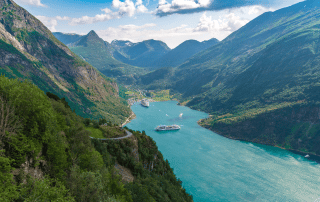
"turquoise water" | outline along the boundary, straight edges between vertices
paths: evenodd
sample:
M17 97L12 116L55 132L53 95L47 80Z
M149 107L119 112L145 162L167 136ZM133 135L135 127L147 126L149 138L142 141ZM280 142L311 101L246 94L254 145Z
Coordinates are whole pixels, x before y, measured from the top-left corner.
M170 164L174 169L174 173L182 180L183 186L188 193L192 194L195 202L226 201L254 201L261 202L265 201L294 202L300 202L304 201L311 202L320 201L320 165L301 156L281 149L257 144L249 143L227 139L197 125L197 121L208 116L206 113L193 110L186 107L178 106L176 101L163 102L151 103L149 108L145 108L138 104L133 105L131 108L137 117L125 126L135 130L143 130L156 141L159 149L165 158L169 160ZM153 130L157 125L164 124L169 125L174 124L182 125L180 131L162 132L157 132ZM183 113L182 119L178 117L180 113Z

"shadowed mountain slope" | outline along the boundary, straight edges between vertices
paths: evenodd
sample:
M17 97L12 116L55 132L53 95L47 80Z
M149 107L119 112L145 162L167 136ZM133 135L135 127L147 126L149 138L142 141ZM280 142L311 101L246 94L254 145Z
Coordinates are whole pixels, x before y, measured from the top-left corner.
M137 43L133 43L129 41L122 41L114 40L111 44L114 48L118 50L119 54L118 53L114 54L114 57L118 60L128 64L137 66L142 67L147 67L151 69L153 68L153 62L155 61L170 51L170 49L164 42L155 40L148 40Z
M52 34L60 41L66 45L68 46L72 44L73 43L77 42L82 36L83 35L74 34L70 33L69 35L69 33L53 32Z
M153 66L158 68L165 67L173 67L177 66L181 64L194 55L210 47L219 43L220 42L216 39L214 38L207 41L200 42L195 40L188 40L182 43L178 46L170 51L166 54L157 60L153 63Z

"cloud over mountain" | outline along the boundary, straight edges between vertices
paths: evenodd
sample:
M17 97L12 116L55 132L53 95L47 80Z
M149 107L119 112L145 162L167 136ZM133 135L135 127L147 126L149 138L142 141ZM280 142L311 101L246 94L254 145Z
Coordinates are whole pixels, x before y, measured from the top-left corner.
M41 0L16 0L16 3L20 4L29 5L41 7L45 7L47 6L43 4L42 5Z
M217 11L226 9L230 9L243 7L248 6L255 6L266 7L270 7L274 4L275 0L250 0L252 1L244 0L174 0L170 3L165 0L159 0L158 6L154 13L156 14L154 15L161 16L159 17L170 15L175 13L182 14L194 13L198 12L209 11Z

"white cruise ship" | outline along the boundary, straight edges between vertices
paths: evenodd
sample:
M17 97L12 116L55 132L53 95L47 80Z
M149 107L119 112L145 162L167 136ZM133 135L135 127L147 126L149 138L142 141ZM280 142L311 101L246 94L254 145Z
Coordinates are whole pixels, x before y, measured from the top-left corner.
M149 107L149 101L146 99L142 99L141 101L141 105L145 107Z
M181 129L180 126L174 124L174 125L167 126L165 125L161 125L155 128L156 131L162 131L173 130L177 130Z

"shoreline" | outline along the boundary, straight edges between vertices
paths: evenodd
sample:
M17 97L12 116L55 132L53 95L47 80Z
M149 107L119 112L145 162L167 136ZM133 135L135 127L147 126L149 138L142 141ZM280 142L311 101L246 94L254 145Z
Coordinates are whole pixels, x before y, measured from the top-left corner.
M123 127L127 124L131 122L131 120L135 119L136 117L136 116L132 110L131 113L131 114L121 126L122 127Z
M207 129L215 133L220 136L233 140L241 141L250 143L254 143L263 145L270 146L282 149L288 151L292 152L293 153L301 156L307 159L314 161L319 164L320 164L320 155L313 154L311 153L307 153L302 151L291 149L289 149L275 145L264 143L257 141L253 141L245 139L233 137L231 136L226 136L218 133L214 131L199 124L203 119L199 119L201 120L197 121L198 125L203 128ZM309 157L305 157L305 155L309 155Z
M275 147L288 151L293 152L291 153L297 154L305 158L316 162L320 164L320 155L318 155L297 150L284 148L279 146L268 144L265 143L252 141L244 139L232 137L233 136L225 136L215 132L216 131L214 131L199 124L203 119L201 119L197 121L197 124L201 127L209 130L223 137L234 140L242 141L251 143L255 143L259 144L264 145ZM180 101L176 99L172 99L174 100L166 100L169 101L176 101L178 102L177 105L183 106L187 107L191 109L191 108L185 105L181 105ZM153 100L150 102L166 102L164 101L157 101ZM127 122L124 123L122 127L126 124L130 122L132 119ZM306 158L305 155L308 155L311 156ZM201 111L201 112L203 111L199 110L197 111ZM194 109L193 109L191 110L196 110ZM132 114L134 114L133 111ZM129 119L131 116L128 118Z

